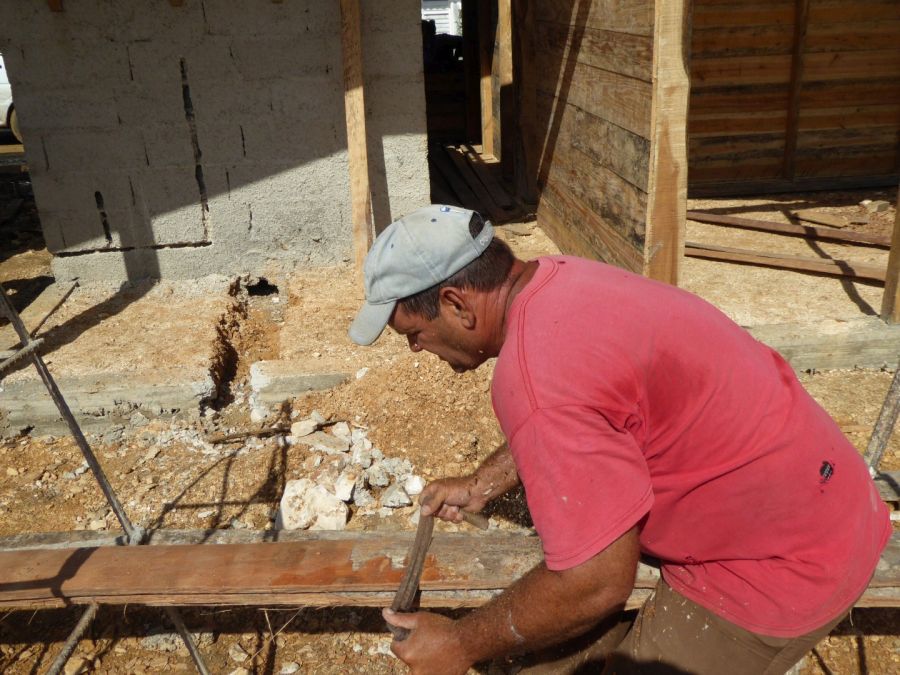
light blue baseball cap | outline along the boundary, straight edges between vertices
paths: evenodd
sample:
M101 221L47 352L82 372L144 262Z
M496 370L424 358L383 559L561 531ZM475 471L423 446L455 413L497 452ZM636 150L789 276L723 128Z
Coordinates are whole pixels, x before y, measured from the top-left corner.
M482 254L493 237L493 229L489 221L483 221L483 227L474 238L470 233L470 220L481 217L477 212L459 207L443 205L430 205L417 210L390 224L376 239L365 260L364 269L365 303L351 324L348 334L352 341L361 345L370 345L380 336L390 319L398 300L420 292L444 281Z

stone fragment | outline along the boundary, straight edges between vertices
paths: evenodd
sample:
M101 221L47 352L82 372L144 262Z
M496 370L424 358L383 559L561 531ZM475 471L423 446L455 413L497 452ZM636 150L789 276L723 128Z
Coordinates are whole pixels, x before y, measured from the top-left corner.
M6 475L10 477L13 477L18 476L19 473L17 469L13 467L8 467L6 470ZM69 474L71 472L65 472L67 473L63 475ZM74 478L74 474L73 473L72 478Z
M140 644L141 648L154 651L169 652L175 652L183 643L180 637L177 633L156 633L140 639Z
M334 435L320 431L317 431L306 436L296 439L297 442L311 446L315 450L323 452L327 454L344 453L348 451L350 446L348 439L338 437Z
M332 434L339 437L343 439L351 440L351 432L349 424L345 422L338 422L332 426L331 430Z
M369 368L367 367L362 367L355 373L355 377L357 380L361 379L369 372Z
M354 491L353 498L354 503L359 507L366 507L375 503L375 499L369 490L357 486Z
M352 468L350 468L343 471L334 483L334 495L345 502L351 502L358 477L358 471Z
M93 664L93 661L79 655L73 655L67 660L62 672L66 675L79 675L90 672Z
M300 665L295 662L285 662L279 671L279 675L292 675L300 671Z
M319 426L324 425L327 421L325 417L319 412L313 409L310 414L310 418L314 420Z
M238 643L233 643L228 651L229 658L238 663L244 662L249 656L245 649Z
M366 469L370 467L372 463L372 457L370 452L360 445L355 444L351 447L350 462L363 469Z
M425 482L422 477L415 475L409 475L403 483L403 486L408 495L413 496L420 494L424 488Z
M366 471L366 478L369 485L375 487L387 487L390 483L390 477L384 466L380 463L373 463Z
M382 464L388 473L398 479L406 477L412 473L412 464L408 459L398 458L385 458L382 462Z
M314 419L308 418L292 424L290 433L295 439L309 435L316 431L318 427L318 424Z
M149 419L139 411L135 411L129 418L129 424L133 427L137 428L145 426L149 423Z
M312 472L309 477L314 483L322 486L330 492L335 493L335 485L339 477L347 464L347 458L343 455L332 455L324 458L319 467Z
M396 508L412 505L412 501L402 485L395 483L386 489L383 494L381 502L383 507Z
M305 471L309 472L313 470L321 464L322 460L322 456L318 454L314 454L309 456L304 460L302 465Z
M276 519L276 528L281 529L305 529L324 530L345 528L349 512L346 504L322 486L314 483L308 479L298 479L287 482Z
M88 525L88 529L93 531L97 531L105 529L106 525L105 520L100 519L96 519L90 521Z
M882 200L873 200L871 201L865 200L869 202L864 204L867 211L871 213L879 213L887 211L890 207L890 203L886 201Z

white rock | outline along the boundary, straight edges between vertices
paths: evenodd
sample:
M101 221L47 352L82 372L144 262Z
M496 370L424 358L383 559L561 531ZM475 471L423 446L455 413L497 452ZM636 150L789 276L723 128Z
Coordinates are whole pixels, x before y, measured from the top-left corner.
M229 648L228 653L229 657L234 661L240 663L246 660L249 656L245 649L238 643L235 643Z
M422 477L415 475L409 475L403 483L403 487L409 496L414 496L420 494L424 488L425 482Z
M339 437L343 439L351 440L351 430L349 425L345 422L338 422L332 426L331 430L332 434Z
M382 464L388 473L398 479L403 479L412 473L412 464L408 459L394 458L387 458L383 460Z
M88 673L92 669L93 661L79 655L72 655L67 661L63 669L64 675L81 675L84 673Z
M290 429L291 436L298 438L306 436L316 431L318 427L318 423L314 420L310 418L293 423Z
M337 530L345 528L349 512L346 504L322 486L315 484L307 478L288 481L276 518L276 527L280 529L292 529Z
M390 483L390 477L381 463L374 463L366 471L366 478L370 486L377 487L387 487Z
M350 446L348 439L339 437L331 434L320 431L299 438L295 437L297 442L311 446L315 450L323 452L327 454L344 453L348 451Z
M347 464L347 458L343 455L331 455L324 459L320 464L308 477L316 484L320 485L332 493L336 494L335 485Z
M354 427L351 432L351 442L354 444L362 444L367 437L367 434L365 430L357 427Z
M375 503L375 499L369 490L357 486L353 494L353 500L356 505L360 507L366 507Z
M370 467L372 463L372 458L371 453L362 446L354 444L351 448L350 461L355 465L363 469L366 469Z
M282 665L278 675L292 675L300 670L300 665L295 662L287 662Z
M88 525L88 529L93 531L97 531L105 529L106 525L105 520L100 519L96 519L90 521Z
M258 424L264 422L268 416L268 412L265 408L259 407L253 407L250 412L250 418L251 422Z
M363 367L358 370L355 375L355 378L358 380L362 378L369 372L369 368L367 367Z
M345 469L334 483L334 492L335 496L345 502L351 502L357 479L359 474L356 470L352 469Z
M411 505L412 501L402 486L398 484L393 484L385 490L382 496L381 502L384 507L393 508L397 508Z
M310 418L316 421L320 426L325 424L327 421L325 417L322 414L315 410L310 412Z

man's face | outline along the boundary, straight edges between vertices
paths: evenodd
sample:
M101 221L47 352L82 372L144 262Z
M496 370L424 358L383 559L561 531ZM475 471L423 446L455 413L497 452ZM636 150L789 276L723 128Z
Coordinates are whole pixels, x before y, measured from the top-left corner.
M478 347L477 336L474 331L465 327L462 321L454 312L452 308L442 303L440 313L434 320L429 320L420 315L409 313L402 306L398 305L389 323L391 327L406 338L412 352L427 351L434 354L447 363L455 372L460 373L476 368L486 360L485 352Z

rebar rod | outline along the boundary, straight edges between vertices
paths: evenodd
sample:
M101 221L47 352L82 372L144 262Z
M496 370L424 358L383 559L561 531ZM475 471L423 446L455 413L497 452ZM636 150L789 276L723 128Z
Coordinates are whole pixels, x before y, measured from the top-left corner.
M38 352L33 350L29 355L50 395L74 438L83 456L130 541L139 541L143 539L144 533L141 528L136 528L128 518L114 491L66 402ZM12 325L23 345L27 345L32 339L7 295L4 287L0 283L0 307Z
M21 359L27 356L40 347L43 343L43 339L41 338L35 340L31 340L0 363L0 380L5 371Z
M179 612L173 607L166 607L166 612L185 644L189 652L200 675L209 675L209 671L200 653Z
M870 471L873 475L878 472L878 467L894 428L900 411L900 362L897 367L869 441L865 455Z
M75 648L78 642L94 618L98 610L98 605L93 602L87 609L81 617L65 642L61 650L52 663L47 671L47 675L58 675L65 665Z

